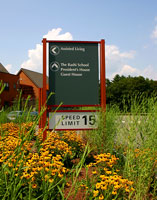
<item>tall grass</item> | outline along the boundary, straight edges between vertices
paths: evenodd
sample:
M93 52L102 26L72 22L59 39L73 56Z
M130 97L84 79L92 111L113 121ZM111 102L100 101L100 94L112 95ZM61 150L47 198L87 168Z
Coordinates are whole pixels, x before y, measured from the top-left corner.
M98 124L98 129L90 130L92 131L87 132L86 136L88 141L91 145L91 148L98 153L107 152L108 152L112 153L114 149L114 144L113 139L115 138L116 134L116 123L115 123L119 115L119 112L118 107L115 106L110 108L107 105L106 112L107 113L105 113L101 111L98 114L98 119L99 117Z
M135 99L131 106L131 115L127 116L125 120L125 124L123 128L123 134L125 137L126 149L125 162L123 174L132 179L136 184L136 189L135 198L137 199L148 198L148 195L155 195L156 185L156 164L155 158L157 151L157 97L153 97L149 99L142 99L139 105L139 101Z
M129 104L130 108L128 109L128 103L123 102L123 112L116 107L111 107L107 109L105 114L101 115L100 122L100 127L98 130L92 131L87 134L87 137L93 149L97 150L99 152L110 152L116 155L119 159L118 163L120 167L122 173L125 177L134 182L136 188L134 194L132 198L137 200L148 199L155 199L155 197L157 186L157 170L156 166L157 144L157 97L155 96L148 99L142 97L142 95L135 98L131 98ZM131 110L128 114L127 110Z

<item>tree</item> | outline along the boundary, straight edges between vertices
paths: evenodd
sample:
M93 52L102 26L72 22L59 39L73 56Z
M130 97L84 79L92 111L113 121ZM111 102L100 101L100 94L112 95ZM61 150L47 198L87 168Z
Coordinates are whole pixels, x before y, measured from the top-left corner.
M157 93L157 81L150 80L141 76L137 77L135 77L127 76L129 77L121 76L117 74L111 82L109 79L106 79L106 94L107 104L112 105L116 104L117 105L118 105L120 109L123 109L123 101L124 99L126 103L127 101L129 106L129 100L134 97L138 95L142 95L147 98L151 96L152 94Z

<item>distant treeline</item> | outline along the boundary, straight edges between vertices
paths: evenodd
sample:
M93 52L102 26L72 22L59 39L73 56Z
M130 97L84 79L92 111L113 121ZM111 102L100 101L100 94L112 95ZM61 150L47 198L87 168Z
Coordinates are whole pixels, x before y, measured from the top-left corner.
M128 110L130 106L129 105L134 98L138 99L142 102L142 98L148 98L154 96L154 97L157 96L157 81L150 80L141 76L137 77L133 77L129 76L127 77L118 75L117 74L111 82L109 79L106 79L106 103L109 105L116 105L122 110L124 109L123 105L125 100L125 105L128 104Z

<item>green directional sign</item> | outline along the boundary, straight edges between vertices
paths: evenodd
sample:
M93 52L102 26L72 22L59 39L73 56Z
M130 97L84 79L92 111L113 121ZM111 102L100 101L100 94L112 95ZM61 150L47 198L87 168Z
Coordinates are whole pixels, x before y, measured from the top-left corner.
M64 105L92 105L99 104L99 92L98 69L98 43L81 43L77 42L72 43L58 42L50 42L49 45L49 92L54 92L55 94L51 96L48 102L48 105L59 105L62 101Z

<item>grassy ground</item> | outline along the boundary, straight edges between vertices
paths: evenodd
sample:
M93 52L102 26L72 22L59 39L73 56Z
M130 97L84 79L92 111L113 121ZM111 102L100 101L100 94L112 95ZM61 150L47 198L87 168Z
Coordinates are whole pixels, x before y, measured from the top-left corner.
M39 120L39 116L34 122L29 122L26 118L16 123L6 123L6 116L7 112L0 113L0 199L6 200L23 199L35 200L39 199L43 200L50 199L64 199L68 200L75 199L87 200L94 199L103 199L107 200L116 199L124 199L147 200L156 198L156 174L157 132L157 99L153 97L150 99L143 99L141 103L136 99L131 104L130 113L120 112L116 106L107 108L106 113L100 113L99 122L99 128L96 130L82 132L81 135L71 131L61 132L48 132L48 138L44 143L42 140L43 129L35 130Z

